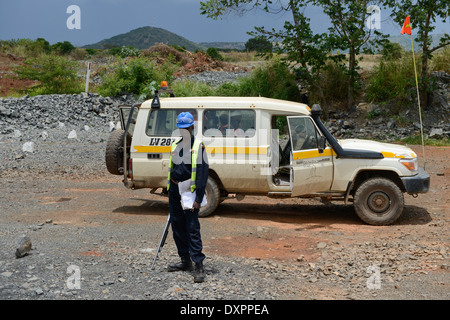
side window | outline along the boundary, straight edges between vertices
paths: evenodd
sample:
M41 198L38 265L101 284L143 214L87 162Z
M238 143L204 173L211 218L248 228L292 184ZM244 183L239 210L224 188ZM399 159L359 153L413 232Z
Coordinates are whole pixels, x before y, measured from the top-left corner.
M174 131L179 129L176 126L176 120L178 115L182 112L189 112L193 115L195 122L194 126L195 126L194 134L196 133L197 121L197 111L193 109L159 109L157 110L151 110L148 122L146 134L149 136L164 136L169 137L174 136L178 136L177 132L174 133Z
M289 119L289 125L291 129L293 150L302 150L313 149L318 148L318 139L319 135L315 127L310 118L306 117L299 118L293 118Z
M203 113L203 136L243 137L251 137L255 135L255 112L252 110L228 110L218 109L216 110L208 110Z

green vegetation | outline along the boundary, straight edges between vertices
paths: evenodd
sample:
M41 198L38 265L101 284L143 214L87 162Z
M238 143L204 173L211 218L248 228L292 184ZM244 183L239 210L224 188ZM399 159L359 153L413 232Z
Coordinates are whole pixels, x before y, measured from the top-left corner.
M112 71L103 75L103 84L98 87L98 92L104 96L116 96L121 94L130 93L134 94L143 98L149 98L153 95L153 91L148 88L154 87L153 81L159 84L162 80L171 81L174 79L174 73L178 66L178 65L172 62L172 59L167 59L162 65L156 65L152 60L145 57L136 58L127 60L121 59L114 65Z
M216 96L216 89L210 85L199 82L193 81L185 80L183 81L176 81L171 85L169 84L172 89L173 89L175 96L179 97L200 96Z
M436 53L433 57L431 63L431 70L434 71L445 71L446 73L450 73L450 46L449 46L436 51Z
M52 51L53 49L56 53L64 55L71 53L75 48L70 42L66 41L62 42L59 42L52 45Z
M56 55L42 55L35 58L31 58L25 61L25 65L15 68L19 78L24 79L29 79L39 81L38 85L34 86L27 91L30 95L53 94L61 94L80 93L83 89L82 80L77 75L77 71L79 67L77 62L72 61L64 57Z
M211 47L207 49L206 54L212 58L218 60L223 61L224 59L217 49L213 47Z
M371 53L376 50L384 43L387 36L376 30L368 30L365 23L372 13L367 11L374 1L364 0L359 1L349 0L334 1L324 0L289 0L284 2L268 0L206 0L200 2L201 14L213 19L219 19L230 13L238 13L242 15L257 9L273 14L289 14L291 18L287 20L281 30L268 29L256 26L251 35L268 40L275 45L274 51L283 55L286 63L296 70L305 86L316 91L316 98L322 98L320 83L316 83L321 73L327 69L330 61L339 62L336 66L342 69L346 77L345 100L347 110L353 108L361 97L361 85L360 62L357 57L364 53ZM406 16L411 15L411 23L415 30L415 39L419 44L422 52L421 59L420 85L422 104L427 107L427 100L433 84L430 80L430 73L429 62L435 51L450 44L450 36L446 34L440 37L438 46L433 44L431 35L437 21L445 22L448 17L450 6L449 0L421 1L403 0L405 1L383 0L375 3L384 12L390 12L391 16L401 29ZM310 26L310 19L307 15L307 6L320 7L330 20L328 31L321 34L314 33ZM392 58L399 53L398 46L391 45L389 49L394 49ZM384 56L391 56L385 44ZM345 56L341 54L335 55L336 51L347 52Z
M233 83L225 83L217 87L213 87L209 85L192 81L175 81L171 87L172 87L176 96L259 96L286 100L295 101L299 101L300 97L295 78L291 71L282 63L278 60L274 60L254 70L249 77L244 77Z
M134 57L139 57L141 53L140 54L140 50L134 47L130 46L124 46L120 47L116 47L109 49L109 52L111 55L115 55L121 58Z
M260 53L265 52L271 52L273 48L273 46L271 42L265 38L261 37L255 37L250 39L245 43L245 47L246 51L255 51Z
M424 145L437 146L450 146L450 142L449 139L445 138L441 139L428 138L424 139ZM410 145L421 145L422 143L422 139L420 135L416 135L401 140L401 142L403 142Z
M275 60L263 66L258 68L253 71L250 77L246 78L242 78L239 82L239 89L236 93L240 96L258 96L274 98L293 101L300 101L300 97L299 92L294 74L290 70L286 65L279 60Z
M374 67L368 79L366 91L366 97L368 101L378 102L384 102L391 101L396 108L407 102L408 98L411 98L414 91L415 84L414 69L412 58L409 56L405 56L400 59L395 59L381 60L378 65ZM400 110L390 110L394 113Z

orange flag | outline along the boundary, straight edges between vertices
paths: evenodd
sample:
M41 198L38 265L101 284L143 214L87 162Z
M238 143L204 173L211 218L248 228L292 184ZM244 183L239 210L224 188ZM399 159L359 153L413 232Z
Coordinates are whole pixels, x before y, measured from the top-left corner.
M403 26L401 30L401 34L406 34L404 33L411 35L411 31L410 16L407 16L404 22Z

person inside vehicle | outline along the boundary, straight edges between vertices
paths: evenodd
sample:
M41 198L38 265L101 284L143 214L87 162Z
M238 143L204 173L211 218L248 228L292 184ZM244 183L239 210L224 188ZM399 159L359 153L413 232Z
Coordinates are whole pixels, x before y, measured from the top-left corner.
M242 128L241 127L241 120L242 116L240 111L232 111L231 114L231 118L230 122L231 122L230 128L232 131L233 135L238 136L243 136L244 134L244 132Z
M229 125L228 124L228 115L224 113L225 114L220 115L220 125L219 130L221 131L222 135L225 135Z

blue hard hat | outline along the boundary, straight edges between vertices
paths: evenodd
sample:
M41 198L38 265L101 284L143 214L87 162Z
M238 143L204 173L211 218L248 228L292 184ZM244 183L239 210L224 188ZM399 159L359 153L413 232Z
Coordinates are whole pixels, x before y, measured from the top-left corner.
M194 123L194 119L190 112L183 112L179 114L177 118L177 127L180 128L187 128L193 125Z

